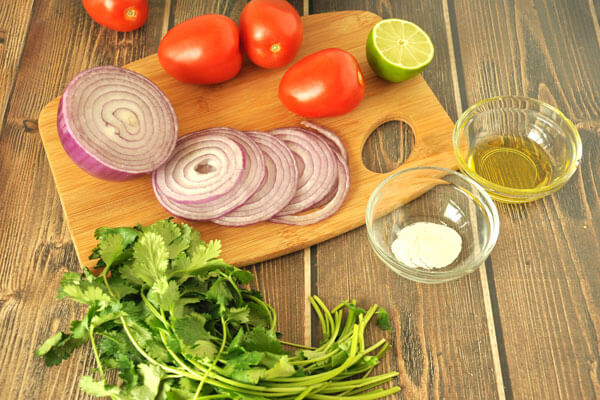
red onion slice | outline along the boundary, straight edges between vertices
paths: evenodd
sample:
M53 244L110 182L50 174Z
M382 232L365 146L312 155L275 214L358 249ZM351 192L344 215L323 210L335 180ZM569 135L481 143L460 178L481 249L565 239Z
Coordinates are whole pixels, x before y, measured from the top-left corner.
M180 138L170 159L155 171L153 179L161 193L176 203L189 204L203 203L220 198L231 191L241 179L244 168L245 155L243 149L234 141L226 137L201 131L190 134Z
M338 180L337 191L334 197L324 207L305 213L297 215L277 216L271 219L272 222L293 225L307 225L316 223L332 215L337 212L343 203L348 193L350 185L350 174L348 165L340 154L336 152L335 154L338 167Z
M338 152L346 163L348 162L348 155L346 149L341 140L333 131L322 126L306 120L302 120L300 124L307 128L312 130L320 134L322 139L335 151Z
M288 205L279 212L276 216L291 215L309 208L325 197L335 183L337 171L334 153L323 141L318 139L315 133L299 128L280 128L269 132L282 140L294 154L298 168L299 178L297 191Z
M257 192L243 205L219 218L211 221L221 225L234 226L241 226L268 220L288 204L295 194L298 180L298 172L293 154L283 141L274 136L263 132L251 131L245 133L255 141L261 149L265 157L266 175Z
M138 73L122 68L111 66L103 66L86 70L80 73L69 83L60 100L57 118L57 127L60 140L67 154L78 166L90 174L103 179L112 180L123 180L151 172L165 162L173 151L177 137L177 119L171 103L161 90L151 81Z
M191 220L207 220L217 218L231 211L245 203L258 189L265 176L265 163L263 153L257 144L242 132L229 128L212 128L186 135L181 141L189 136L198 137L206 136L217 137L236 144L242 149L245 159L239 180L231 187L228 182L220 182L221 185L228 184L224 194L222 187L217 188L219 195L209 192L205 193L205 201L197 196L187 197L190 192L186 189L186 195L174 198L167 188L165 181L161 175L161 171L166 172L166 166L171 163L179 152L179 142L173 156L165 165L155 172L153 179L153 186L156 197L166 210L179 217ZM171 169L166 176L171 176L170 180L179 185L174 178L181 180L181 175L190 170L190 165L186 167L180 163L175 167L181 172ZM182 145L187 146L185 140ZM216 185L220 185L217 180ZM193 186L189 189L193 190Z

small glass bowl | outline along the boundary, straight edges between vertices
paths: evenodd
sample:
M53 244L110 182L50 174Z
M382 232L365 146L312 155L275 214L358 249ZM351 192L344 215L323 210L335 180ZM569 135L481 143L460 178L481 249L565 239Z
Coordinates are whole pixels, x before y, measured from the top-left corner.
M522 97L502 96L484 100L474 105L464 112L456 123L453 134L453 148L460 170L483 186L494 200L510 203L519 203L533 201L559 190L571 177L578 167L582 152L581 139L575 126L557 109L538 100ZM503 152L489 146L490 143L506 143L511 142L510 149ZM502 167L493 162L505 162Z
M392 175L379 184L370 197L366 211L366 224L369 241L378 257L396 273L411 280L424 283L438 283L453 280L476 270L486 259L495 245L499 232L499 221L497 208L487 192L470 178L451 170L434 167L418 167L400 171ZM445 225L455 230L462 238L462 248L457 258L446 267L437 269L424 269L405 264L396 258L391 247L400 229L417 222L430 222Z

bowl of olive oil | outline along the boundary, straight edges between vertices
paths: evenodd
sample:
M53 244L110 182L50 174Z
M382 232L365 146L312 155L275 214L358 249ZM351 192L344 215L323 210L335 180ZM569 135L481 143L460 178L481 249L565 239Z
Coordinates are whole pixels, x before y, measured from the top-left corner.
M453 139L454 151L461 171L483 186L494 200L503 202L518 203L536 200L560 189L571 177L575 172L581 159L581 141L577 129L559 110L539 100L522 97L504 96L484 100L472 106L461 115L454 128Z

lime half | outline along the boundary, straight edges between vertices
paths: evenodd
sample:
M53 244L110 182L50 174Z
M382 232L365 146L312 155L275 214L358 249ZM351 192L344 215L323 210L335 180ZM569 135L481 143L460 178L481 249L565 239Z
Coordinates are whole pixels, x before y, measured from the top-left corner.
M367 58L370 66L378 76L389 81L396 82L404 81L417 75L431 62L434 54L434 49L431 39L419 26L409 21L398 19L385 19L375 24L369 34L366 47Z

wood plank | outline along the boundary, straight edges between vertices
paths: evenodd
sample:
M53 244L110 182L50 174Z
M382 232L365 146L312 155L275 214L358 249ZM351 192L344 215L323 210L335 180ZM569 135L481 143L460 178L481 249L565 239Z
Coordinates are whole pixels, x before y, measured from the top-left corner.
M59 329L66 330L71 319L81 316L83 309L70 303L55 300L61 274L68 270L79 270L76 254L69 235L59 200L37 129L37 116L47 102L61 93L68 81L79 71L96 65L125 63L154 52L162 35L162 22L165 11L162 0L152 0L149 20L143 28L135 32L124 34L115 33L99 26L87 16L80 2L67 2L60 0L34 2L28 39L10 46L25 45L13 92L0 137L0 206L2 218L0 233L0 346L0 399L88 399L77 387L78 378L93 365L93 358L89 349L77 351L69 362L54 368L46 368L41 360L33 356L33 351L53 332ZM1 7L0 14L17 12L24 2L18 1ZM6 60L8 64L17 62L16 53Z
M30 22L33 0L27 1L20 1L11 7L0 7L0 75L2 78L0 81L0 124L4 121L4 117L7 105L13 88L17 70L20 64L23 49Z
M323 297L329 305L347 298L355 298L365 306L375 302L386 307L390 313L394 329L391 339L394 348L378 371L398 370L401 374L395 383L405 388L397 398L411 398L492 399L498 397L481 284L477 272L460 280L440 285L417 284L395 275L376 258L367 241L366 229L362 227L317 246L315 250L313 291ZM428 32L435 46L436 54L432 63L422 74L451 116L456 117L455 95L449 66L450 58L443 14L439 2L430 1L417 4L406 2L368 2L366 8L386 18L395 17L411 20ZM389 124L368 140L363 153L365 164L386 170L405 157L411 143L410 133L404 124ZM321 12L346 8L365 8L364 2L345 2L313 1L310 12ZM375 329L369 332L371 339L382 334ZM314 328L315 339L319 336Z
M499 205L502 232L487 268L493 277L493 293L499 313L498 321L503 343L500 351L506 370L507 398L597 399L600 395L600 354L598 333L600 329L600 272L596 266L600 251L600 183L598 179L600 148L598 137L600 130L600 71L597 67L600 51L597 35L598 27L588 2L535 1L531 2L484 2L475 10L469 1L457 0L452 11L459 41L459 74L467 103L472 104L480 99L501 94L515 94L538 98L558 107L577 125L583 142L583 158L578 172L561 191L540 201L520 206Z

